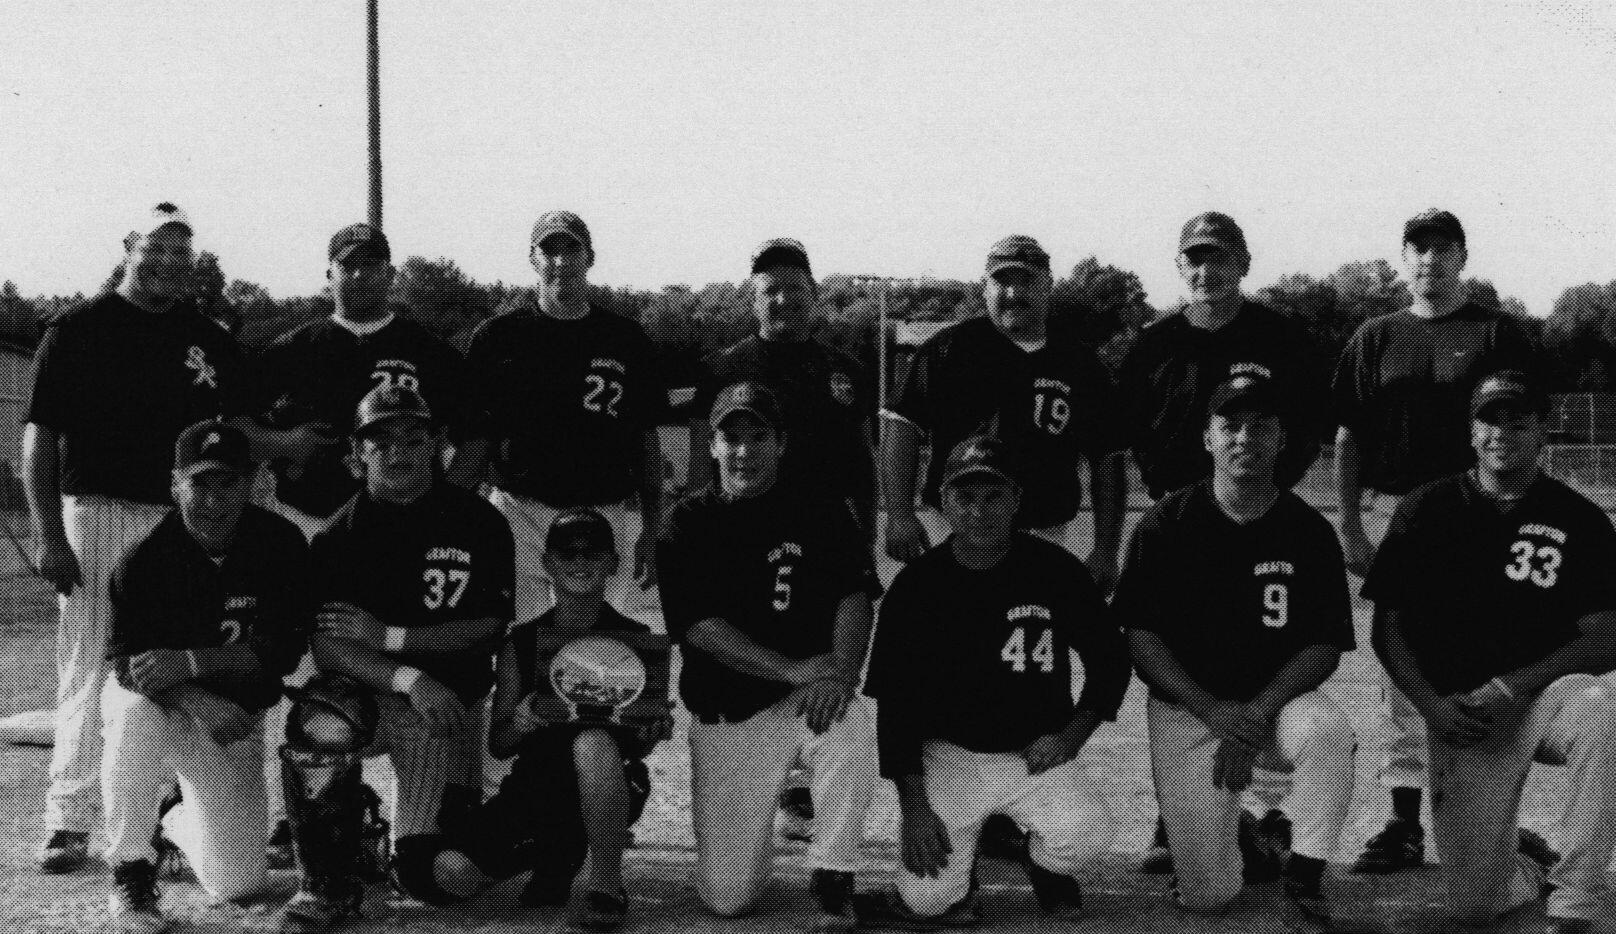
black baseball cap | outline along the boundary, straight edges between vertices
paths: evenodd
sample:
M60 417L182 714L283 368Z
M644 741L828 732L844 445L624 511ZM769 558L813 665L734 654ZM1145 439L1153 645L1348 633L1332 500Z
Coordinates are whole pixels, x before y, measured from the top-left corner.
M594 253L591 235L584 221L574 212L563 210L554 210L542 214L535 223L531 234L530 250L537 249L545 239L553 235L560 234L570 238L579 244L593 257Z
M191 425L179 434L175 446L173 470L182 477L188 478L207 470L224 470L244 475L251 471L252 467L247 438L238 429L218 421L207 420Z
M328 261L342 261L356 252L389 262L391 258L390 244L382 231L366 223L355 223L341 229L330 240L328 246Z
M432 411L420 394L413 390L395 386L378 386L366 394L357 407L353 432L357 437L382 422L397 418L416 418L430 424L434 421Z
M1408 243L1421 233L1436 233L1447 237L1462 246L1466 243L1464 230L1457 217L1450 212L1443 209L1431 208L1412 217L1404 223L1403 242Z
M779 403L773 392L759 382L745 381L729 385L719 392L710 411L709 425L715 430L720 427L724 420L739 412L749 413L766 423L777 432L783 430L783 418Z
M798 268L812 276L812 271L806 249L799 241L791 238L775 238L766 241L758 246L752 254L750 268L754 274L775 266L785 266Z
M1259 376L1242 373L1226 379L1215 388L1208 404L1207 414L1208 420L1214 415L1224 415L1237 410L1253 411L1261 414L1282 415L1285 410L1284 398L1272 380Z
M1521 370L1502 370L1485 377L1476 386L1471 397L1470 412L1472 419L1482 419L1489 409L1501 405L1509 405L1516 408L1541 414L1550 411L1552 404L1549 395L1540 383Z
M990 276L1005 268L1020 268L1035 272L1050 270L1050 256L1033 237L1024 235L1011 235L1000 240L991 247L986 260L986 274Z
M546 535L546 551L578 553L615 553L615 536L609 521L598 511L588 508L578 508L564 511L557 515L550 525Z
M188 233L194 234L194 226L185 211L170 201L164 201L153 206L143 209L130 218L129 225L124 235L124 242L128 243L128 238L137 235L143 237L148 236L170 225L177 225L185 228Z
M943 470L939 487L947 487L965 477L980 474L996 477L1019 487L1019 483L1006 444L998 438L985 435L975 435L967 438L958 443L950 453Z
M1212 246L1231 253L1247 254L1247 246L1243 233L1237 223L1229 215L1213 211L1197 215L1186 222L1181 231L1178 250L1182 253L1197 247Z

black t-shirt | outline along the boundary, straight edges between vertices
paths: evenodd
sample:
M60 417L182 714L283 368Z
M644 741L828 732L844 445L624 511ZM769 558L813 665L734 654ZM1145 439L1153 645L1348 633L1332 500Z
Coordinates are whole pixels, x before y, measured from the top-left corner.
M789 685L755 677L730 669L684 640L692 625L717 617L759 644L796 660L832 651L837 611L843 598L858 592L875 594L879 588L865 538L844 502L800 497L778 486L756 498L729 500L710 490L677 504L663 529L657 551L661 597L669 635L682 646L681 697L692 714L741 720L780 700L794 689Z
M490 617L510 622L514 616L514 547L509 525L502 514L481 497L441 481L414 503L402 506L378 502L362 491L337 513L329 527L314 538L312 550L317 567L316 605L339 600L365 609L385 625L412 628ZM389 653L399 662L419 669L469 703L485 695L491 684L496 645L491 644L451 653Z
M977 752L997 753L1021 750L1040 736L1062 730L1072 719L1070 650L1077 650L1085 679L1078 707L1112 720L1129 681L1130 665L1125 644L1085 566L1059 546L1018 533L1009 552L994 568L968 569L955 558L951 537L901 569L882 600L867 689L879 702L879 737L882 775L892 779L921 772L923 741L938 738Z
M1420 668L1435 689L1443 694L1472 690L1495 677L1541 659L1579 636L1578 620L1591 613L1616 609L1616 533L1604 511L1551 477L1540 476L1522 499L1505 511L1478 489L1466 471L1431 483L1408 495L1399 505L1364 584L1362 594L1382 608L1405 613L1405 630Z
M1504 368L1530 369L1534 362L1529 342L1519 323L1497 312L1468 303L1448 315L1432 320L1404 311L1369 319L1355 332L1338 361L1332 387L1338 422L1354 432L1361 453L1360 482L1363 487L1398 496L1434 479L1467 469L1475 460L1469 444L1468 405L1474 384L1486 375Z
M245 363L229 335L186 302L163 312L148 312L109 291L50 323L36 352L31 395L24 420L47 428L59 434L59 491L66 495L102 495L149 503L171 503L169 490L174 444L181 431L202 419L245 415L250 394Z
M863 368L851 356L812 340L796 341L765 340L753 335L705 359L707 374L695 397L693 410L705 418L719 389L742 380L760 381L776 393L782 408L788 440L782 474L785 481L803 489L816 489L833 498L851 498L855 503L868 504L873 496L873 461L865 425L875 413L875 390Z
M520 685L519 695L524 697L538 688L540 673L536 670L538 629L555 629L555 610L553 609L533 620L519 624L510 630L507 641L515 656ZM574 630L581 635L586 632L650 633L650 628L644 624L624 616L608 603L603 603L599 617L594 624L586 629ZM549 755L555 752L559 734L563 734L570 728L564 725L552 725L524 738L517 751L519 755ZM643 749L638 737L638 729L631 727L609 727L625 756L643 758Z
M636 493L645 432L655 429L668 402L649 339L636 321L596 309L577 320L560 320L533 309L521 309L483 322L473 335L467 357L474 408L488 419L484 433L498 445L493 463L498 486L556 507L611 504L627 499Z
M1065 523L1076 515L1083 495L1076 468L1080 457L1095 458L1121 448L1126 440L1120 415L1121 405L1109 376L1093 353L1079 342L1074 328L1055 318L1049 322L1045 346L1031 353L1011 341L985 316L948 327L927 340L915 354L889 409L929 434L932 451L923 492L926 501L937 505L942 469L953 446L977 432L996 435L1009 446L1024 479L1019 523L1024 527L1039 528Z
M457 431L462 422L464 361L454 349L415 322L396 318L375 332L361 336L327 317L309 323L277 339L264 350L258 362L261 401L253 407L283 428L313 421L325 421L345 436L352 426L359 401L372 389L381 386L397 386L419 392L440 421ZM358 491L359 485L344 463L346 443L329 446L299 470L277 469L277 497L283 502L313 516L330 516Z
M1235 523L1215 502L1209 478L1168 495L1146 513L1134 533L1112 607L1123 627L1154 632L1198 686L1221 699L1245 703L1263 691L1295 654L1312 645L1334 646L1344 651L1355 647L1344 561L1335 532L1326 520L1292 493L1284 490L1265 514L1248 524Z
M1235 375L1250 374L1271 378L1282 387L1293 409L1287 444L1276 469L1278 484L1287 488L1300 480L1317 456L1319 439L1334 426L1329 407L1327 367L1309 335L1289 317L1247 300L1233 319L1216 331L1195 327L1180 313L1148 326L1124 358L1118 373L1119 392L1128 406L1133 453L1149 493L1156 498L1211 474L1211 460L1202 443L1210 397L1219 383Z
M281 696L281 679L294 668L306 649L313 616L308 594L314 571L303 535L286 520L252 506L245 508L228 553L216 563L191 536L178 512L173 510L116 566L109 585L113 615L107 657L113 660L119 682L129 688L128 659L155 648L182 650L243 644L252 648L260 670L250 678L205 678L200 685L254 712L272 706Z

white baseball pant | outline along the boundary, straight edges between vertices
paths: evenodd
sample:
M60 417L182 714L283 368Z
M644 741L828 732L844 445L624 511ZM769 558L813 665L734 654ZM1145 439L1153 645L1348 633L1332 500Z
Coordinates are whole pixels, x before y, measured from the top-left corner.
M1182 906L1194 909L1218 909L1233 900L1243 888L1242 858L1238 846L1238 823L1241 795L1214 786L1214 763L1220 740L1191 711L1151 696L1147 705L1151 756L1157 796L1172 851ZM1346 710L1326 694L1313 690L1294 699L1282 709L1275 726L1275 743L1259 757L1258 764L1266 769L1294 772L1286 810L1293 823L1292 853L1322 860L1333 859L1352 799L1356 742Z
M1392 682L1388 674L1380 671L1381 693L1375 712L1376 718L1372 733L1384 738L1384 749L1378 776L1383 788L1423 788L1427 785L1429 769L1429 755L1423 718L1412 704ZM1374 494L1373 511L1390 515L1401 501L1402 496L1387 494Z
M265 849L268 821L262 759L262 716L246 738L221 747L182 710L163 707L109 678L101 701L106 734L106 752L101 766L107 846L105 858L110 865L136 860L156 861L152 841L164 789L177 779L184 801L167 815L165 833L181 850L205 891L216 901L240 899L263 890L268 877Z
M408 836L439 832L438 815L447 784L467 784L475 779L474 767L482 739L474 730L466 735L451 737L435 736L402 694L380 693L376 697L380 713L374 741L361 752L364 758L389 755L395 776L395 792L389 817L393 841ZM471 722L476 723L474 707Z
M1080 758L1036 775L1029 775L1024 759L1013 753L978 753L935 739L924 746L925 783L930 806L947 829L952 854L937 876L929 879L900 870L897 886L906 906L918 915L933 916L944 913L968 894L979 835L988 816L1006 814L1028 833L1028 852L1035 864L1054 873L1073 876L1109 849L1117 823Z
M1548 873L1546 881L1554 888L1546 903L1551 917L1594 920L1602 914L1608 867L1616 845L1616 674L1599 677L1578 674L1558 679L1532 701L1518 705L1482 744L1458 750L1433 737L1431 745L1434 834L1454 909L1465 914L1493 916L1537 899L1544 876L1539 866L1519 853L1516 827L1523 786L1533 761L1569 768L1567 802L1560 826L1561 861Z
M807 866L851 873L858 868L866 816L878 777L874 712L869 699L855 695L843 720L816 736L797 712L805 688L800 688L777 703L738 723L692 723L690 728L693 827L698 848L697 887L702 900L718 915L735 916L753 907L771 875L774 850L774 820L787 774L799 756L812 774L811 793L815 809L815 831L807 856Z
M112 573L126 552L146 537L168 511L166 506L100 496L63 496L63 518L67 540L78 561L83 584L59 600L56 670L57 684L54 742L44 816L46 832L67 831L88 833L95 829L102 750L101 693L109 671L106 656L112 621L109 584Z

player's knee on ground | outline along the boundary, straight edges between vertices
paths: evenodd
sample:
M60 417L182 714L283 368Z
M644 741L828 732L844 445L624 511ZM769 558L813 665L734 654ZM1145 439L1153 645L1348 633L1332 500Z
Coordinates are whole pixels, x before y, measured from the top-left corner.
M447 905L481 891L477 887L461 895L464 885L474 880L464 872L468 868L479 880L482 876L461 853L459 861L453 858L439 859L449 853L447 838L440 834L417 834L399 838L396 842L392 866L393 879L400 890L411 897L431 905ZM449 871L443 876L439 876L440 865Z
M604 730L593 729L580 732L572 742L574 764L577 771L581 788L587 785L615 790L626 795L627 789L625 782L621 751L615 739Z
M1178 906L1193 911L1205 911L1218 910L1227 906L1239 896L1244 886L1241 864L1237 862L1232 867L1218 867L1210 873L1187 872L1181 864L1177 866Z
M207 879L201 880L210 899L217 902L242 901L265 891L268 886L267 862L262 845L255 845L256 858L249 857L238 860L239 865L214 870Z
M1064 799L1042 820L1029 840L1029 854L1036 863L1049 871L1065 875L1074 875L1107 851L1114 835L1116 823L1103 800L1096 794L1081 792Z
M727 877L719 879L702 879L700 894L703 901L713 913L726 918L738 917L751 911L756 905L761 895L762 883L737 877Z

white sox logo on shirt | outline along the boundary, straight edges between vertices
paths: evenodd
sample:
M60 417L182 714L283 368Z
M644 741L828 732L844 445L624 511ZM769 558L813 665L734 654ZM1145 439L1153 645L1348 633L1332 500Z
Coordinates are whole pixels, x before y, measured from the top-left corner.
M203 349L196 345L191 345L188 349L185 364L186 368L195 371L196 375L193 381L193 385L201 385L205 384L211 388L219 388L216 379L217 371L207 360Z
M796 563L787 559L803 557L803 549L798 543L786 542L770 551L768 557L768 562L776 566L774 592L772 607L781 613L789 609L792 597L792 586L790 578Z
M586 390L582 405L586 410L598 413L602 412L614 418L619 417L618 407L625 392L624 379L626 368L622 362L612 358L594 358L590 364L590 373L586 375Z
M1557 582L1559 569L1563 560L1562 546L1566 543L1568 536L1563 530L1542 524L1525 524L1520 527L1517 534L1521 537L1510 546L1512 560L1505 565L1505 573L1509 579L1519 582L1529 581L1542 589L1552 588ZM1538 539L1547 539L1553 544L1542 544L1533 540Z
M1007 614L1007 621L1021 624L1014 627L1000 652L1000 658L1009 665L1013 672L1027 672L1029 661L1045 674L1053 671L1055 657L1053 641L1052 612L1048 607L1037 604L1023 604L1011 608ZM1032 649L1028 652L1029 628L1035 633ZM1028 619L1044 623L1041 628L1036 623L1027 623Z
M432 565L423 570L423 580L427 588L422 600L427 608L433 610L443 607L455 608L461 600L469 584L471 557L467 551L453 547L433 547L428 550L424 560ZM437 565L462 565L455 567L446 567Z
M1268 582L1263 586L1262 607L1263 611L1261 619L1265 626L1271 628L1283 628L1288 622L1288 584L1283 581ZM1263 561L1254 566L1254 577L1279 576L1288 578L1295 575L1295 567L1290 561Z
M854 386L851 378L848 374L837 371L832 373L829 379L829 387L832 397L842 405L851 405L854 401Z

